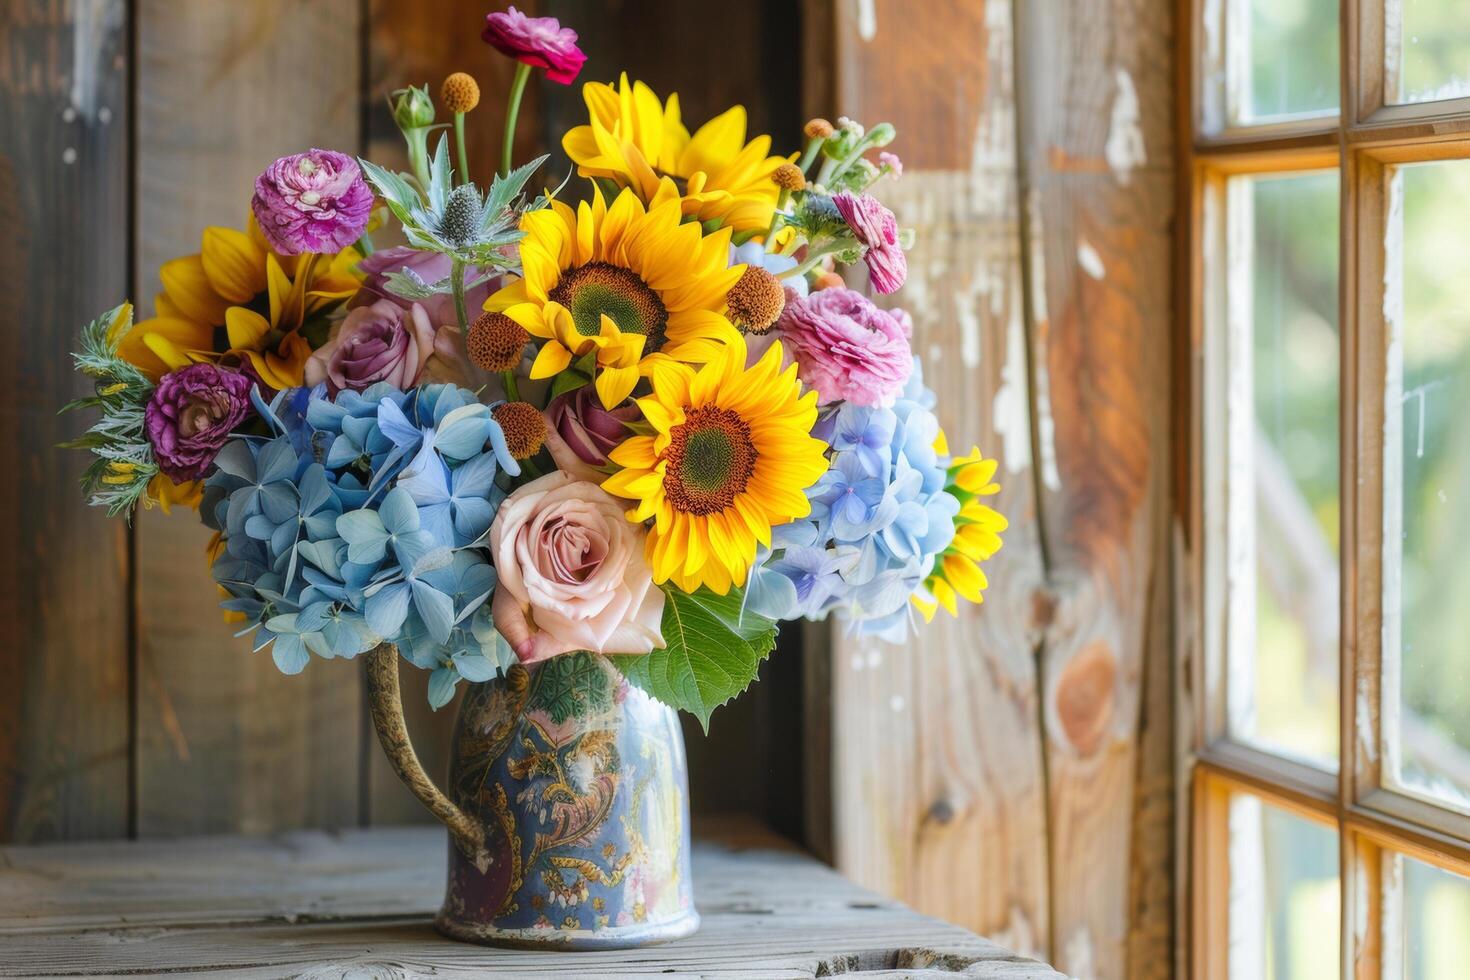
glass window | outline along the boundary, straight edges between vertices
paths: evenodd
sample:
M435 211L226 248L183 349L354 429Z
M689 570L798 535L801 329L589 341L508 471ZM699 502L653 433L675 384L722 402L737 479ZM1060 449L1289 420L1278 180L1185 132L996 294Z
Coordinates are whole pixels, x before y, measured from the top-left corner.
M1330 980L1339 976L1339 877L1337 836L1334 831L1243 793L1232 796L1229 815L1230 878L1228 963L1230 980L1293 980L1299 978Z
M1250 417L1231 422L1232 481L1249 473L1255 494L1229 503L1237 515L1230 532L1238 542L1254 541L1253 584L1240 583L1231 598L1230 728L1233 736L1327 767L1336 766L1338 734L1339 541L1338 292L1338 174L1330 171L1238 179L1230 195L1237 248L1249 253L1233 257L1230 264L1249 274L1246 286L1231 285L1227 303L1245 307L1230 316L1240 334L1248 329L1249 357L1238 356L1231 369L1250 376Z
M1462 0L1389 0L1390 16L1398 15L1399 56L1398 101L1408 103L1447 99L1470 96L1470 11Z
M1395 178L1402 207L1401 222L1390 230L1389 279L1398 276L1399 286L1389 289L1391 347L1400 346L1402 356L1390 359L1386 409L1390 435L1385 451L1384 646L1389 698L1397 685L1397 744L1391 749L1402 785L1470 810L1470 604L1465 598L1470 591L1470 468L1470 388L1470 235L1470 160L1403 166Z
M1235 122L1241 124L1268 122L1287 117L1336 112L1339 102L1338 0L1231 0L1233 21L1245 28L1243 40L1234 39L1227 32L1227 44L1242 46L1249 75L1235 83L1238 93Z
M1431 980L1464 975L1470 960L1470 879L1408 857L1402 857L1403 912L1395 925L1403 931L1399 941L1403 963L1402 980Z

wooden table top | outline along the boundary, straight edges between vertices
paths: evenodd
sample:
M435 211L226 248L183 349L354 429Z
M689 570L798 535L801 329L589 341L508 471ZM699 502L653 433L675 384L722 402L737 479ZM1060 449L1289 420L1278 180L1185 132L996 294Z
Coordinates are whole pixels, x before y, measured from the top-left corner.
M704 924L693 938L643 950L581 953L502 951L450 941L434 933L429 922L442 897L446 844L442 829L422 827L291 833L262 838L226 837L0 848L0 976L91 976L157 974L219 978L313 977L657 977L663 980L808 978L855 972L871 978L1005 978L1009 980L1062 980L1061 975L966 931L865 891L768 832L744 823L728 823L697 841L694 854L695 891Z

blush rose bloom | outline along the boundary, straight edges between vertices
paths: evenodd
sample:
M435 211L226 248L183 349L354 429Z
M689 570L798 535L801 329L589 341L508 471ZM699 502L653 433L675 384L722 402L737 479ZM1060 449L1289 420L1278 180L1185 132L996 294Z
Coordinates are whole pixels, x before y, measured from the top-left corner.
M490 530L490 548L499 578L492 607L494 624L523 664L533 664L560 654L581 650L607 654L642 654L664 645L660 627L665 595L652 585L651 572L644 558L644 529L626 519L624 505L595 485L556 471L519 488L502 503Z
M436 330L422 306L414 304L407 309L389 300L380 301L351 310L333 338L312 354L305 366L305 382L310 387L325 381L332 396L343 390L361 391L380 381L388 382L400 390L408 390L422 379L431 355L454 357L454 339L457 332L447 328Z
M842 286L821 290L787 305L777 325L782 341L798 365L800 378L817 391L822 404L843 400L866 407L890 407L903 390L912 371L911 335L913 326L909 315L901 309L886 310L876 306L860 293Z
M596 468L608 465L607 455L632 434L625 424L636 421L643 416L638 407L630 402L611 410L604 409L592 385L584 385L555 397L546 407L544 414L547 425L547 448L560 469L588 482L601 483L608 476Z

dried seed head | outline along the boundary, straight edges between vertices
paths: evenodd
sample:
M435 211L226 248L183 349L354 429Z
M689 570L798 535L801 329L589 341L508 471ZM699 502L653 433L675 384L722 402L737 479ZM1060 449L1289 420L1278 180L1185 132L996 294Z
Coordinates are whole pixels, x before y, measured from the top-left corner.
M441 101L450 112L467 113L476 108L480 99L480 91L476 80L465 72L454 72L446 77L441 87Z
M773 172L772 179L777 186L788 191L799 191L805 189L806 181L802 171L795 165L791 163L784 163Z
M784 307L784 289L780 282L769 272L757 266L747 266L746 270L727 295L727 304L732 320L746 332L759 335L765 333L778 319Z
M470 325L466 339L466 346L471 362L484 371L499 372L515 369L520 363L525 345L529 342L529 335L521 325L502 313L485 312L479 315Z
M492 415L503 431L508 448L513 458L520 460L528 459L538 453L545 443L547 432L545 420L541 413L535 406L523 401L509 401L492 408Z
M822 117L817 117L808 121L805 125L803 131L807 139L825 139L831 136L835 130L832 123Z

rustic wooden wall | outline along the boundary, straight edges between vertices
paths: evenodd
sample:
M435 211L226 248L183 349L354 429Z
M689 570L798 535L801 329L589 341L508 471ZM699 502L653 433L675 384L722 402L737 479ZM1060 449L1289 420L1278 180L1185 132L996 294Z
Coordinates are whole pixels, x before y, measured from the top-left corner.
M663 92L678 90L690 121L742 100L755 127L793 145L806 114L894 120L908 172L882 194L919 237L900 304L910 310L951 440L1002 458L1003 507L1013 522L984 608L933 625L913 649L893 650L840 637L782 650L752 694L717 714L710 737L689 733L696 806L758 812L803 835L854 877L1090 979L1167 975L1173 890L1170 672L1165 538L1172 187L1171 0L771 0L737 7L623 0L535 0L521 7L555 14L582 30L590 80L625 68ZM203 533L189 517L145 513L131 530L79 505L69 491L82 459L50 448L78 425L51 408L80 388L64 359L79 323L129 293L149 312L161 261L196 249L203 225L243 223L248 182L274 156L312 144L400 157L385 94L467 69L488 94L472 120L471 167L487 173L495 161L507 65L477 40L486 3L470 0L409 4L380 0L0 0L0 100L14 120L0 131L0 250L13 277L3 297L0 435L17 478L0 483L0 839L27 840L324 826L425 819L377 756L353 664L314 662L303 677L285 678L230 637L201 581ZM556 136L584 114L578 89L534 83L518 150L554 152L552 174L564 173ZM452 714L423 706L423 674L404 670L412 730L429 765L442 765ZM712 59L711 40L742 57Z
M989 569L992 587L985 605L924 634L911 650L838 637L830 666L833 850L838 866L861 880L1087 978L1163 977L1172 974L1172 725L1165 523L1168 467L1172 168L1172 3L1167 0L927 0L836 3L831 42L836 112L898 123L905 175L881 194L918 236L907 287L894 300L916 315L916 349L925 356L952 446L975 442L1003 460L1001 506L1012 520L1004 549Z

